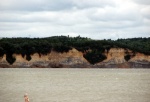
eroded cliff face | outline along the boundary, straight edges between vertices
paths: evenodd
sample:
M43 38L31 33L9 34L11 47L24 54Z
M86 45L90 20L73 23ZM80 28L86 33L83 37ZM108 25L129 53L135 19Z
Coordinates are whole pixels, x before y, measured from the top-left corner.
M53 51L50 53L46 55L40 55L40 57L38 53L36 53L32 55L31 56L32 59L29 61L26 60L26 56L23 58L21 54L13 54L13 58L14 56L16 59L16 61L11 66L6 60L6 55L5 55L2 57L0 57L0 67L34 67L52 67L50 68L69 67L73 68L77 67L89 68L95 67L100 68L137 68L150 68L150 56L139 53L132 52L131 50L119 48L111 48L108 52L106 51L103 53L106 55L107 59L94 65L92 65L83 57L83 53L75 49L73 49L66 53L60 53ZM127 55L130 55L131 57L127 62L124 57Z
M107 59L102 62L101 62L96 65L100 65L104 67L110 68L114 67L115 68L150 68L150 56L139 53L136 52L136 53L132 51L127 49L117 48L112 48L108 51L110 52L106 52L105 50L105 54L107 57ZM129 61L125 60L125 56L128 55L130 56L130 59L128 60Z
M29 61L26 60L26 56L23 58L21 54L13 54L13 57L17 58L16 59L16 61L12 64L14 65L9 65L9 64L6 60L6 55L4 55L4 56L0 58L0 62L1 66L0 67L52 67L56 68L63 67L80 67L80 65L88 65L89 64L87 60L83 57L83 53L78 51L79 50L73 49L68 52L66 53L59 53L54 51L50 51L52 52L46 55L40 55L37 53L36 53L32 55L31 56L32 59ZM85 67L87 66L83 66Z

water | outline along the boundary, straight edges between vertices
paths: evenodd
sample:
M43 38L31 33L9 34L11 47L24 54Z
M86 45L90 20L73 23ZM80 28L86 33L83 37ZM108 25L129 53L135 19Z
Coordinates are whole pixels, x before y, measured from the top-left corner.
M31 102L150 102L150 70L146 69L0 69L0 102L24 102L23 96L27 91L30 101Z

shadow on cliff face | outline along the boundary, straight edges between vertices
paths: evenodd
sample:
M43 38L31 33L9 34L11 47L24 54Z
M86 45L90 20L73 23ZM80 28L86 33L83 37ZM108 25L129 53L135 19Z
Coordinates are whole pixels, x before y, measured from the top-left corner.
M83 63L69 64L65 64L54 62L52 62L44 64L38 63L34 63L30 65L26 66L28 65L22 65L24 64L20 65L16 66L18 65L1 64L3 63L0 64L0 68L150 68L150 62L146 61L137 61L135 62L127 62L116 64L112 64L104 63L97 65L98 64L93 65L88 63Z
M114 64L109 64L104 66L104 68L150 68L150 63L143 63L129 62L124 62L126 63ZM98 66L97 66L98 68L100 67Z
M50 68L63 68L65 66L63 64L57 63L49 63L47 67Z
M9 68L10 66L6 64L0 64L0 68Z

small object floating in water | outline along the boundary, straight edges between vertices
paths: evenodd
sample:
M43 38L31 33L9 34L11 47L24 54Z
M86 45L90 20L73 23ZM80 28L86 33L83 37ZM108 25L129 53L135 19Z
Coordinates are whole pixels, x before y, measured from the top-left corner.
M26 92L24 96L25 102L29 102L28 94Z

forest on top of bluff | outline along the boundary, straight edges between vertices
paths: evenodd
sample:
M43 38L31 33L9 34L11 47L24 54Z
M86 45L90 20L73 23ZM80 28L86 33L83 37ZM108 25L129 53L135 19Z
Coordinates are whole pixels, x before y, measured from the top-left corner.
M101 40L91 40L93 39L77 36L78 37L60 36L52 36L54 37L40 38L4 38L0 39L0 57L3 57L5 53L6 55L6 59L8 63L12 64L14 63L16 59L12 56L14 53L19 54L21 54L23 58L24 57L26 56L26 60L30 61L32 59L31 56L32 54L37 53L39 54L39 58L42 55L46 55L52 51L53 50L60 53L67 52L73 48L75 48L79 51L83 52L84 53L83 57L92 64L94 64L102 61L106 59L106 56L103 54L105 50L106 51L108 52L110 49L111 48L120 48L129 49L133 51L134 53L139 52L148 55L150 55L150 38L130 38L126 39L110 40L112 39L105 40L107 39ZM127 52L127 55L124 57L127 62L130 58L130 54L129 56Z

